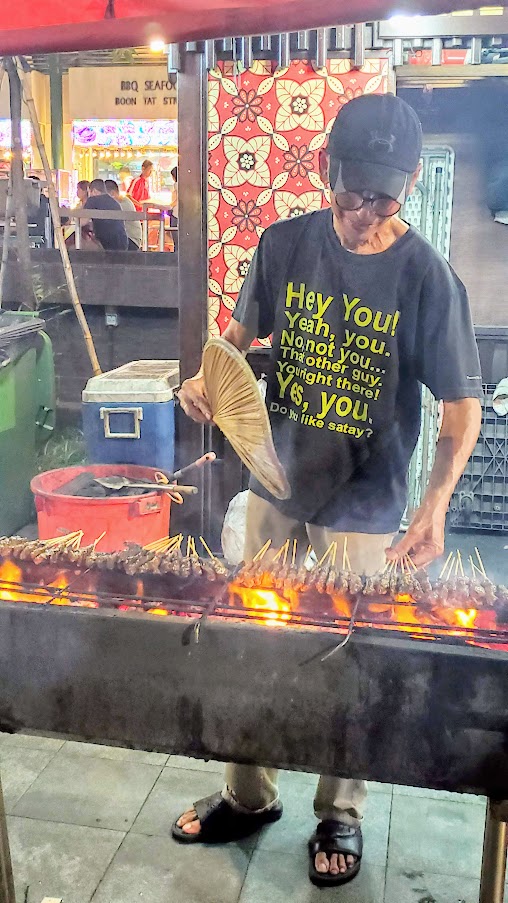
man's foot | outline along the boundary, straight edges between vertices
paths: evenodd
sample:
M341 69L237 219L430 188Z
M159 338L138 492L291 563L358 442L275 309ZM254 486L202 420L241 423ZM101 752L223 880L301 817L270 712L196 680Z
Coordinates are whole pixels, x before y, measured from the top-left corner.
M315 858L315 870L321 874L332 874L330 875L344 874L354 866L358 858L352 855L346 855L333 853L328 857L326 853L320 851Z
M173 838L182 843L225 843L241 839L254 833L266 824L276 822L282 815L282 805L279 801L270 809L259 812L247 813L237 811L225 801L220 792L196 802L193 808L188 810L176 820L172 827L171 831Z
M360 869L363 843L361 829L352 827L334 819L328 819L321 822L309 842L309 877L312 883L319 885L326 885L330 886L343 884L353 879L358 873Z
M186 812L176 821L176 825L184 831L184 833L191 835L198 835L201 829L201 824L194 807Z

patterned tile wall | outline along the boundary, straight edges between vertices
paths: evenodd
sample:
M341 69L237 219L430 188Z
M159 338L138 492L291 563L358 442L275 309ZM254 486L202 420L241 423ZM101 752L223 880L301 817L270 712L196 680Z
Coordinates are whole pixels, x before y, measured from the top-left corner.
M329 60L326 69L317 69L310 62L294 61L288 68L276 69L273 62L255 62L251 68L238 73L234 63L225 62L210 72L208 87L208 146L209 330L211 335L221 335L228 323L257 243L264 229L275 221L319 209L327 204L326 192L319 176L318 159L319 150L324 147L335 118L344 104L365 93L384 93L388 89L389 61L385 58L371 58L360 71L353 69L349 60Z

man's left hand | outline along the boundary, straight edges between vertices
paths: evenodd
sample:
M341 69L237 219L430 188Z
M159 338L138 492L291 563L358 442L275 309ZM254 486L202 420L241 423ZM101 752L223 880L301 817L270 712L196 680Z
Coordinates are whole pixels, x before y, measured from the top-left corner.
M405 535L395 546L386 550L386 556L389 561L396 561L402 559L406 555L410 556L416 567L423 567L442 555L444 550L445 530L445 524L447 507L439 507L431 509L426 505L417 510Z

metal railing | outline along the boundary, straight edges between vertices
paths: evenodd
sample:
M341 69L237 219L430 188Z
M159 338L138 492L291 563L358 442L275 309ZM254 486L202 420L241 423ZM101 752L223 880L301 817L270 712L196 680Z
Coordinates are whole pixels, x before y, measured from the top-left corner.
M159 223L158 244L158 250L163 253L165 249L165 239L166 233L178 233L178 227L165 225L165 220L170 208L166 207L162 208L158 211L149 210L137 211L124 211L87 209L83 208L71 210L64 207L59 207L60 220L68 220L68 224L75 227L75 246L78 251L81 247L81 223L96 219L105 220L119 220L124 222L141 221L142 231L141 251L149 251L148 238L148 224L153 221Z

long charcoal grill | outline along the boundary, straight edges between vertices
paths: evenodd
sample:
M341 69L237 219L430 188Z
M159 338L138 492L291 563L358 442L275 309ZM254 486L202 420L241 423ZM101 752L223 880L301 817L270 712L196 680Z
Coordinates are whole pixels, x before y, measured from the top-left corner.
M65 580L65 590L46 586L62 568L25 565L28 579L0 581L0 730L45 730L141 749L434 788L484 794L489 800L480 903L502 903L508 805L492 801L508 800L508 631L500 627L470 628L423 622L417 625L400 617L405 605L398 603L398 624L380 610L373 616L365 600L356 606L354 621L335 612L281 611L276 607L245 607L224 581L192 593L192 580L182 581L173 598L165 598L163 578L136 578L105 573L91 590L86 571Z

